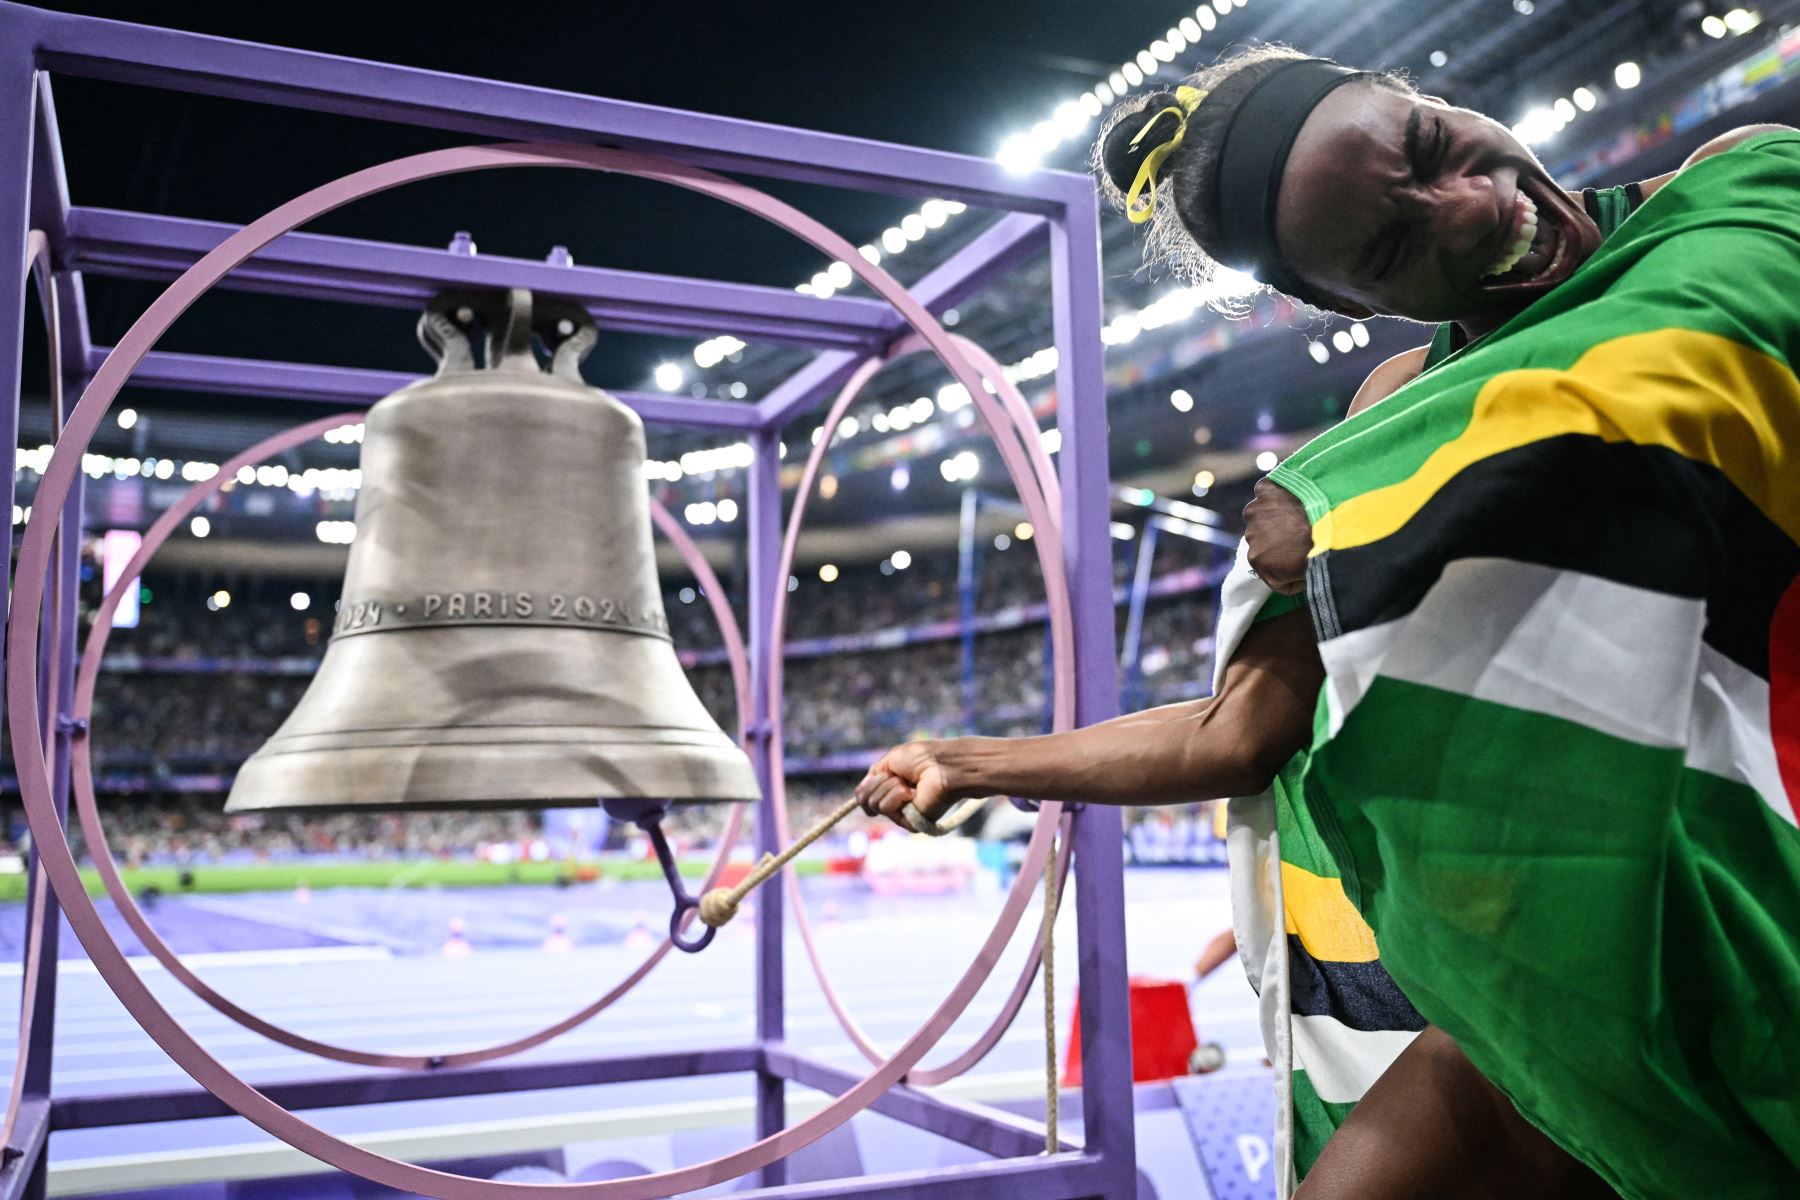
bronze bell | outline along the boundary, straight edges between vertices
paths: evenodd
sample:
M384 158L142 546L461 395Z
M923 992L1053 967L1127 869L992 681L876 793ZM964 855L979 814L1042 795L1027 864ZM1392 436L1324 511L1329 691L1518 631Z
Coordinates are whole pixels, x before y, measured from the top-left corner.
M665 616L651 541L642 421L615 398L582 382L577 366L598 339L590 317L575 304L538 301L525 289L502 295L448 294L435 300L419 322L420 339L439 361L437 374L383 399L368 413L351 550L335 624L321 667L295 710L237 774L226 810L551 806L603 802L618 814L653 828L665 804L754 800L759 790L748 758L708 714L678 664ZM488 329L485 366L475 364L469 329ZM533 349L534 332L552 352L549 372L542 370Z

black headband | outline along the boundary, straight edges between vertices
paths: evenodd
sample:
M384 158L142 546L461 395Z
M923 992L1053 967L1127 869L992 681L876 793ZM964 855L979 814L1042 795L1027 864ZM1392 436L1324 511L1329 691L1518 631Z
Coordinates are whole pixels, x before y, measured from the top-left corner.
M1232 113L1225 130L1214 183L1222 253L1217 257L1228 266L1253 273L1258 279L1290 295L1300 295L1305 286L1283 265L1276 237L1276 209L1281 178L1297 134L1317 104L1338 85L1370 75L1320 59L1301 59L1278 67L1252 87Z

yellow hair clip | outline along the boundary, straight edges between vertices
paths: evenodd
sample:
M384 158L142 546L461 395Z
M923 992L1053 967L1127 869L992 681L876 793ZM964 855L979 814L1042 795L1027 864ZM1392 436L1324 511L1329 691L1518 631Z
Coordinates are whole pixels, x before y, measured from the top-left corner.
M1132 223L1140 224L1149 220L1155 211L1157 174L1165 160L1183 143L1188 119L1208 94L1205 90L1183 85L1176 88L1177 105L1164 108L1147 121L1130 145L1134 150L1162 115L1168 113L1177 116L1176 128L1170 137L1150 151L1141 164L1126 199L1126 214Z

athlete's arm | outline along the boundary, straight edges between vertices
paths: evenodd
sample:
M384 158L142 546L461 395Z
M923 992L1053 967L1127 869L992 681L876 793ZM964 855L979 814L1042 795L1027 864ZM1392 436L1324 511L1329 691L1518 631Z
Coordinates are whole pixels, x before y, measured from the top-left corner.
M1000 794L1047 800L1072 800L1115 805L1145 805L1187 802L1259 793L1310 738L1314 708L1324 674L1308 614L1303 609L1253 625L1228 666L1219 692L1211 698L1152 709L1066 733L1015 739L970 737L898 745L873 766L855 791L865 810L896 818L908 802L934 818L959 799Z

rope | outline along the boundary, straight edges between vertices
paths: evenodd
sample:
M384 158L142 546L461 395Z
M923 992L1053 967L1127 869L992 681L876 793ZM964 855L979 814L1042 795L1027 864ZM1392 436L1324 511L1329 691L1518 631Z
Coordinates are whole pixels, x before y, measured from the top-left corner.
M1054 922L1058 904L1057 887L1057 843L1054 833L1045 863L1044 914L1041 926L1045 1044L1046 1154L1058 1153L1060 1104L1054 986ZM716 929L733 920L745 898L846 817L862 808L854 797L842 803L778 854L766 854L737 886L712 888L701 897L698 913L701 922ZM941 820L932 820L908 803L901 817L913 831L936 837L956 830L987 802L983 798L965 801Z
M1058 1072L1057 1033L1054 982L1054 923L1059 906L1057 866L1058 855L1056 838L1053 833L1049 854L1045 861L1044 892L1044 913L1041 932L1042 983L1044 1002L1045 1081L1046 1123L1046 1154L1056 1154L1059 1150L1060 1093Z

